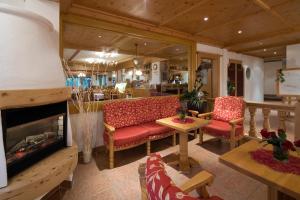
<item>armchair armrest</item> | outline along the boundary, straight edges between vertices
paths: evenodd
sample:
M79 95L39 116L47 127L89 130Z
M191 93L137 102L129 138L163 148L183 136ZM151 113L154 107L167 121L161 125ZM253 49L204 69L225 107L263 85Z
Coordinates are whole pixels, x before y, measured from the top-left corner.
M211 185L213 181L213 177L214 178L212 174L206 171L203 171L194 176L189 180L186 182L181 186L179 188L183 191L187 193L188 193L193 190L196 189L207 186Z
M193 117L198 117L196 116L200 113L198 111L192 110L188 110L188 112L192 114Z
M238 118L240 119L236 119L229 121L229 124L232 126L234 126L238 123L242 122L244 119L245 118Z
M104 122L104 126L106 130L107 130L109 134L113 134L111 133L115 132L115 128L112 126L105 123Z
M211 116L213 113L214 112L208 112L206 113L200 114L199 113L198 118L203 118Z

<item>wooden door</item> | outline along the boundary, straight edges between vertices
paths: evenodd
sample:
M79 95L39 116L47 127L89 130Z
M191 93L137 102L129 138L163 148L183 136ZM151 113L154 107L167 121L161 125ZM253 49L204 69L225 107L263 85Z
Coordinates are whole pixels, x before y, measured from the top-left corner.
M227 87L228 95L235 96L244 96L244 69L243 69L241 61L231 60L230 60L228 68L228 74Z

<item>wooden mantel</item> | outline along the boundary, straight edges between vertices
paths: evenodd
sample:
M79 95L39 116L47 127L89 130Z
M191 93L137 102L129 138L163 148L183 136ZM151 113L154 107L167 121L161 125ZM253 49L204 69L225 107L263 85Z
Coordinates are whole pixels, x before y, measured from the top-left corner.
M8 180L8 186L0 189L0 200L30 200L35 199L44 195L60 184L65 180L68 179L69 175L72 174L77 164L78 158L77 146L73 141L73 146L65 148L56 152L48 157L30 167Z

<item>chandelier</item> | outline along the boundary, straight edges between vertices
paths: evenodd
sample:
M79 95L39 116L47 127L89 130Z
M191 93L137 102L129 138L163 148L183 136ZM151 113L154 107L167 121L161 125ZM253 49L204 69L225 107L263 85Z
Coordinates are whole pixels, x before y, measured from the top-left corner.
M133 63L136 68L140 68L143 64L144 62L143 58L138 56L138 45L139 44L135 43L136 51L136 55L134 59L133 58Z

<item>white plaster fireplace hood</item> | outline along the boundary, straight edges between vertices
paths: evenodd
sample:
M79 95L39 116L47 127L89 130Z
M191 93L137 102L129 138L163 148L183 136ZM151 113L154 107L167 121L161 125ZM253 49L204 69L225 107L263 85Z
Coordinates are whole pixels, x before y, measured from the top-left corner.
M58 29L59 25L59 3L43 0L0 0L0 22L1 26L0 33L1 37L0 44L0 90L44 89L65 87L65 78L59 55L59 33ZM5 151L4 153L1 119L0 114L0 187L7 186L6 166ZM71 133L70 121L68 121L68 145L71 145L72 138Z

